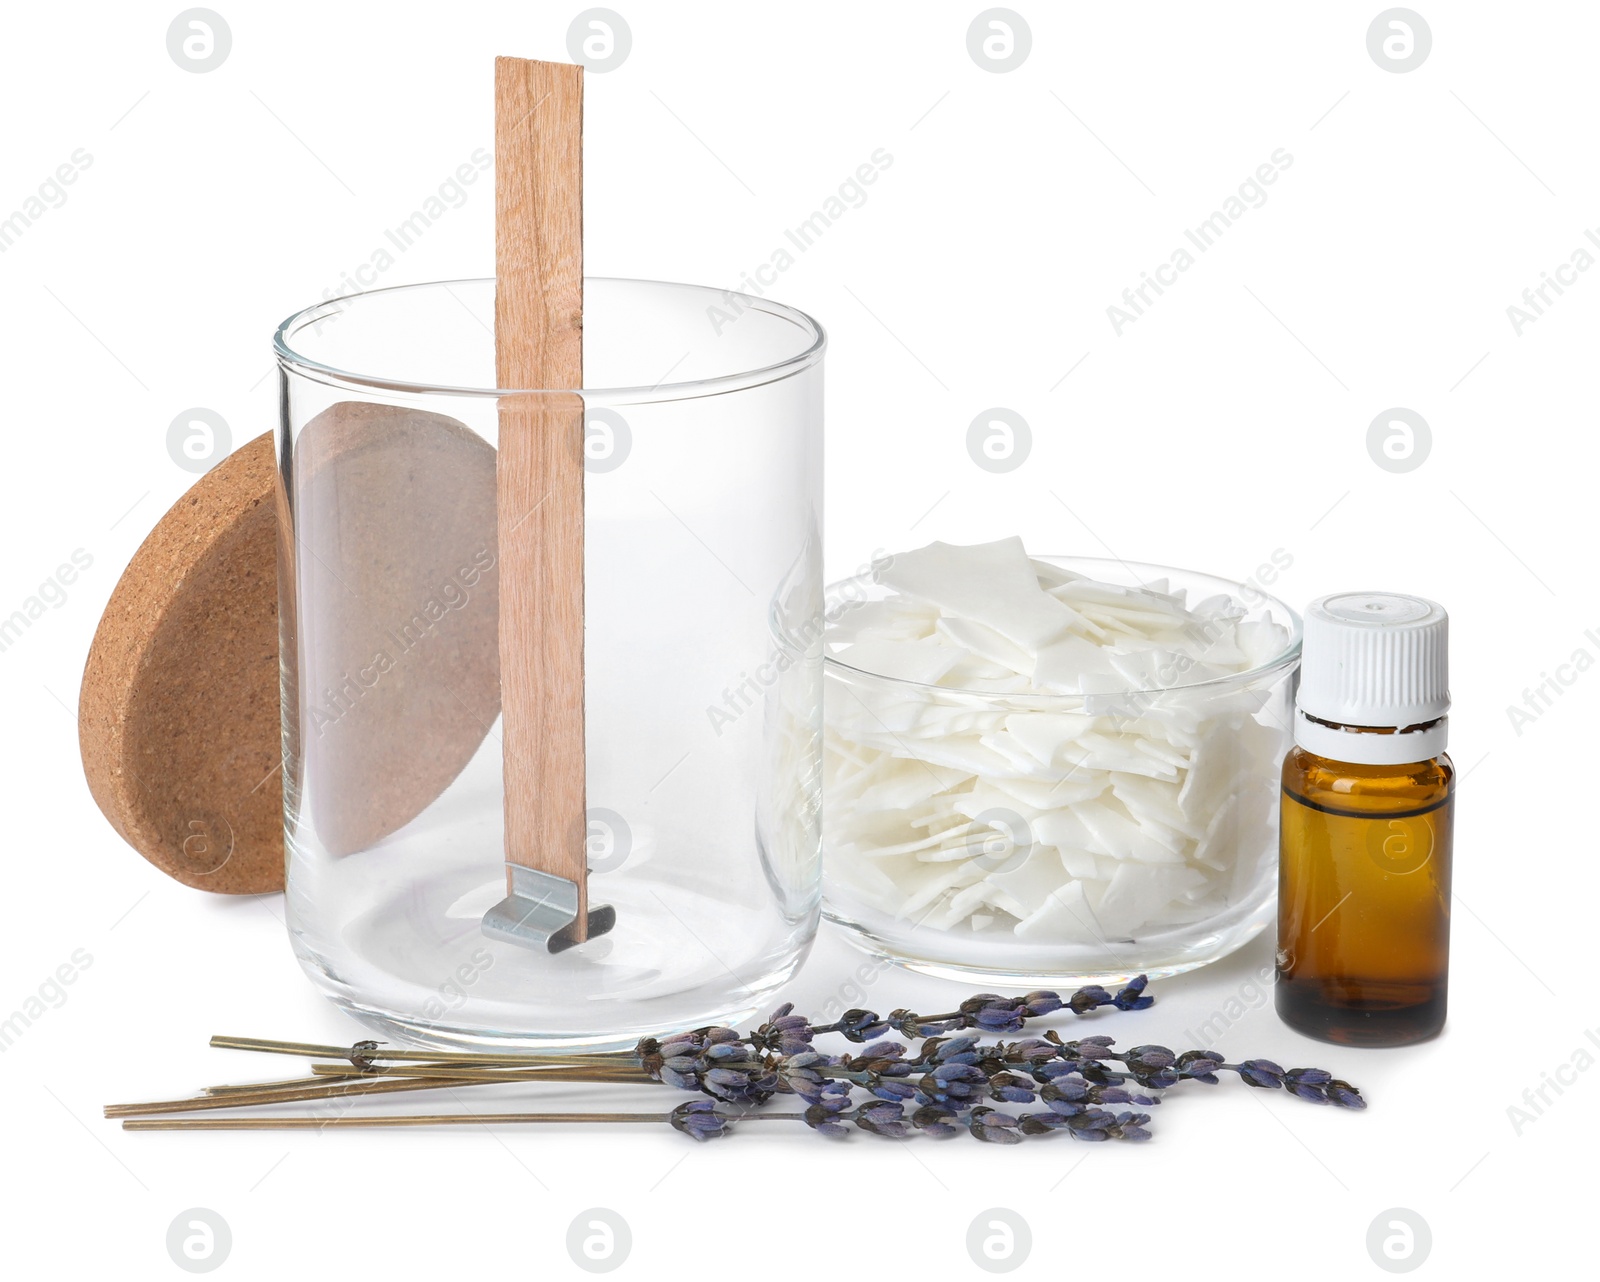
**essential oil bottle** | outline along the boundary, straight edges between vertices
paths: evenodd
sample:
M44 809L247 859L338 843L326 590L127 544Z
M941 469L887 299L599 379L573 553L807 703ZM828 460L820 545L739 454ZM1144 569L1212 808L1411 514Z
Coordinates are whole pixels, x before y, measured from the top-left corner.
M1319 598L1306 612L1293 744L1282 769L1276 1010L1283 1021L1309 1037L1350 1046L1383 1047L1414 1043L1438 1034L1446 1018L1454 767L1445 753L1449 702L1447 664L1448 619L1443 607L1419 597L1358 591Z

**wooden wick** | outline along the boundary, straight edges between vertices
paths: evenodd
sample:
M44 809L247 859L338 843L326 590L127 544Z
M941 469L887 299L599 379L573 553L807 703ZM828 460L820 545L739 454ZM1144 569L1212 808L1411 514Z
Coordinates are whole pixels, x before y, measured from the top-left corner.
M507 390L567 389L567 393L500 398L497 488L505 849L506 864L547 873L577 886L577 909L562 945L581 942L591 936L587 890L584 683L584 432L582 346L582 67L503 57L495 60L496 172L496 354L498 386ZM518 897L517 878L508 866L508 895Z

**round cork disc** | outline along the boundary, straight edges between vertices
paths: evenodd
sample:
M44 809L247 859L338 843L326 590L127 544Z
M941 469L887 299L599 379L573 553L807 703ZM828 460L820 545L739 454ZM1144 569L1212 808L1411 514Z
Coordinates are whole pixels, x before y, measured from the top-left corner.
M222 893L247 894L281 890L284 884L279 696L274 450L270 432L241 447L197 482L163 518L138 550L116 586L95 635L83 678L79 708L80 749L91 794L116 831L152 863L185 885Z

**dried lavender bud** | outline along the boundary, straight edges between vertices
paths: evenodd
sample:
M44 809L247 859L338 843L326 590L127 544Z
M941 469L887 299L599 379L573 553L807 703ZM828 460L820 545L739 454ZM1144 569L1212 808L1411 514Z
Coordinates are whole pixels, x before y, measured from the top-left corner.
M1153 1003L1153 998L1143 994L1149 980L1145 974L1136 976L1123 988L1117 993L1111 1004L1122 1011L1135 1011L1149 1008Z
M833 1083L828 1075L829 1070L841 1063L840 1058L813 1051L808 1051L784 1058L775 1066L775 1090L795 1094L812 1103L817 1102L827 1090L841 1084Z
M968 1129L975 1138L986 1142L1006 1144L1016 1144L1022 1141L1019 1122L1015 1116L984 1107L979 1107L972 1110L969 1118Z
M1328 1083L1327 1090L1330 1101L1340 1107L1360 1110L1366 1108L1366 1102L1358 1090L1342 1080L1334 1079Z
M924 1038L948 1032L959 1025L956 1019L927 1019L911 1011L902 1008L891 1012L890 1020L894 1030L909 1038Z
M1265 1059L1246 1060L1238 1065L1236 1070L1241 1078L1249 1085L1265 1089L1277 1089L1282 1087L1285 1074L1285 1070L1273 1062Z
M1008 999L992 993L981 993L961 1002L958 1012L963 1027L976 1027L988 1032L1003 1032L1020 1031L1023 1025L1020 1013L1021 1003L1016 999Z
M1064 1116L1072 1116L1083 1111L1089 1098L1089 1084L1078 1075L1074 1074L1046 1083L1040 1091L1039 1096L1050 1108L1052 1112Z
M1125 1112L1117 1114L1116 1137L1123 1140L1139 1142L1150 1139L1152 1134L1144 1127L1150 1120L1149 1116L1142 1113Z
M853 1120L857 1126L872 1133L891 1138L904 1138L909 1134L901 1106L892 1102L863 1103L853 1114Z
M1224 1062L1221 1055L1211 1052L1192 1050L1179 1055L1176 1064L1184 1078L1214 1085L1220 1081L1215 1072Z
M1114 1004L1115 1000L1107 990L1097 985L1091 985L1079 989L1067 1002L1067 1007L1075 1014L1080 1015L1104 1005Z
M1300 1098L1318 1104L1326 1104L1330 1102L1326 1087L1332 1080L1331 1074L1319 1069L1293 1069L1284 1074L1284 1087Z
M733 1029L720 1026L709 1026L675 1035L660 1045L659 1052L664 1057L683 1054L698 1054L714 1045L741 1041L740 1035Z
M993 1051L993 1057L1007 1063L1013 1064L1034 1065L1052 1060L1059 1054L1057 1045L1045 1039L1025 1039L1016 1042L998 1044Z
M939 1064L946 1063L959 1063L976 1064L982 1057L977 1037L965 1037L953 1038L932 1038L924 1044L919 1055L926 1062Z
M748 1073L726 1068L712 1068L702 1075L703 1089L714 1096L732 1102L745 1102L753 1098L752 1076Z
M726 1132L726 1120L717 1110L712 1100L694 1100L678 1106L670 1112L671 1126L699 1142L720 1137Z
M1097 1035L1064 1044L1074 1053L1075 1057L1093 1061L1107 1060L1117 1058L1112 1048L1114 1039L1103 1035Z
M981 1098L987 1088L988 1076L975 1065L956 1063L945 1063L926 1074L918 1082L919 1102L927 1103L960 1105Z
M807 1017L792 1014L794 1008L792 1003L784 1003L773 1012L766 1023L762 1024L751 1036L751 1043L759 1049L773 1051L784 1056L802 1053L809 1049L814 1034Z
M1027 1015L1037 1017L1048 1015L1063 1008L1064 1003L1057 993L1045 989L1027 995L1021 1000Z
M880 1099L892 1102L903 1102L915 1099L919 1092L915 1084L907 1080L896 1078L892 1079L873 1076L867 1087L870 1093Z
M848 1105L848 1099L843 1097L833 1097L808 1107L802 1116L807 1126L823 1134L833 1137L842 1137L848 1135L848 1129L837 1117Z
M1166 1047L1155 1045L1141 1045L1132 1048L1122 1055L1123 1062L1131 1069L1135 1067L1153 1070L1169 1067L1177 1061L1174 1053Z
M959 1113L954 1110L934 1105L926 1105L915 1110L910 1119L911 1124L925 1133L940 1138L952 1136L958 1133Z
M874 1012L858 1009L852 1009L844 1013L833 1027L849 1040L855 1042L865 1042L882 1035L889 1030L889 1025Z
M658 1080L682 1090L696 1091L700 1090L700 1079L696 1067L697 1062L695 1058L687 1056L677 1056L661 1061L655 1073Z
M889 1076L907 1076L912 1068L902 1059L907 1049L903 1044L890 1041L872 1043L860 1055L846 1060L846 1067L853 1072L873 1073Z
M1114 1138L1117 1120L1115 1115L1104 1109L1093 1107L1065 1118L1065 1128L1077 1139L1093 1142L1105 1141Z
M1002 1071L988 1078L991 1098L1012 1103L1032 1103L1035 1098L1035 1084L1029 1079L1020 1077L1010 1072Z
M1128 1072L1143 1086L1154 1089L1163 1089L1176 1084L1182 1076L1174 1069L1175 1057L1172 1051L1166 1047L1153 1045L1140 1045L1122 1054L1121 1059Z

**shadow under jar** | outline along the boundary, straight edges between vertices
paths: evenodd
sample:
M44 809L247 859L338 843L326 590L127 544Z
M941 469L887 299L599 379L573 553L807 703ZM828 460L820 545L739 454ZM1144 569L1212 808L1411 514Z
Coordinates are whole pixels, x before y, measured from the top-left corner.
M586 281L581 431L584 459L586 832L590 902L615 908L614 928L558 955L484 935L483 915L507 895L500 691L496 452L502 410L559 394L496 389L493 279L408 286L329 301L290 318L275 336L280 373L280 590L288 924L295 951L314 983L339 1006L388 1035L433 1048L619 1048L643 1035L748 1018L792 975L813 940L820 900L820 542L823 331L806 315L764 299L742 298L731 322L723 292L651 281Z
M1214 962L1248 942L1271 921L1276 877L1278 769L1291 741L1293 688L1300 647L1300 617L1256 588L1190 571L1089 558L1035 557L1036 562L1107 584L1139 586L1161 579L1193 600L1231 596L1248 622L1271 621L1286 631L1282 650L1250 669L1210 680L1080 695L999 694L924 684L863 671L829 653L825 659L825 913L867 951L930 975L1009 986L1111 983L1141 972L1160 978ZM887 591L867 574L828 588L828 619L845 618L854 603L884 600Z

